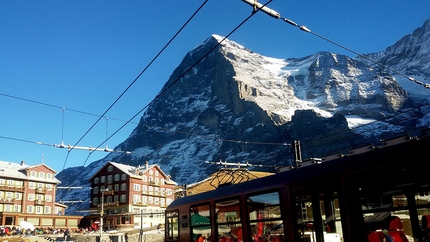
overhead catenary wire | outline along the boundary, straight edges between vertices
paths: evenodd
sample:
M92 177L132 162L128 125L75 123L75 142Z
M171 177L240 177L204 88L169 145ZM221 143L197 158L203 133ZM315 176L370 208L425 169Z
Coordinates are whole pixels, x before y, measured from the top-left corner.
M414 78L406 75L392 68L362 54L336 42L319 34L312 31L304 25L300 25L293 21L289 19L281 17L281 15L276 11L265 6L261 6L256 0L241 0L243 1L255 7L258 6L260 10L268 15L277 19L281 19L285 22L293 26L297 27L304 32L312 34L326 41L357 55L362 58L367 60L396 74L403 77L408 79L410 81L420 85L426 88L430 89L430 84L425 83Z
M149 63L136 77L127 87L115 100L108 108L84 134L75 144L68 152L69 154L72 149L75 146L88 134L101 119L122 97L136 82L142 75L152 64L162 53L185 27L194 17L202 8L207 2L209 0L205 0L186 22L175 34L167 43L157 54ZM68 155L67 155L64 163L63 168L64 169L67 162ZM107 143L107 138L106 141Z
M78 110L51 104L35 100L27 99L16 96L0 93L0 96L4 96L10 98L28 102L53 108L62 109L62 130L61 134L62 138L62 142L59 144L54 144L48 143L41 141L34 141L26 139L6 136L1 136L0 134L0 139L6 139L15 141L35 144L40 145L49 146L57 148L71 149L73 147L69 144L64 144L64 134L65 112L69 111L85 115L100 117L104 117L102 115L86 112L87 111ZM283 142L280 143L276 142L243 141L239 140L229 139L212 138L207 135L202 135L194 133L187 132L175 129L171 129L157 126L153 126L136 122L129 121L120 119L114 117L110 117L104 116L108 125L108 120L113 120L126 123L132 123L137 125L150 127L159 129L170 132L191 136L198 136L203 137L209 139L215 139L220 142L237 143L244 143L260 145L290 146L291 144ZM112 152L124 153L131 154L132 152L128 151L116 150L105 148L99 148L88 146L89 147L79 146L75 146L74 149L79 150L95 151ZM106 138L108 141L108 127L106 128Z
M217 48L223 42L232 34L238 29L254 15L258 10L254 11L237 26L230 32L220 41L202 56L192 65L189 67L178 77L164 89L160 91L160 93L146 105L133 116L129 119L129 121L133 120L136 117L145 110L145 109L159 98L178 82L182 78L203 60ZM123 128L128 124L128 120L127 123L126 123L119 128L111 135L106 139L109 139L112 137ZM261 8L264 7L272 1L273 0L269 0L266 4L261 6ZM103 143L105 142L107 141L103 141Z

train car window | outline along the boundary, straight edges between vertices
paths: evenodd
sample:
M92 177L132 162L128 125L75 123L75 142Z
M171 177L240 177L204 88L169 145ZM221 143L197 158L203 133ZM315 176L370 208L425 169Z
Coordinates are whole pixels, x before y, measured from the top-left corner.
M231 242L235 241L239 242L243 241L241 220L239 199L234 199L232 200L215 202L216 219L218 235L218 242Z
M363 183L360 189L363 217L367 230L368 241L371 241L375 238L379 237L384 238L388 241L399 241L403 242L410 241L430 241L430 227L427 220L430 219L430 197L428 194L428 187L408 187L407 185L401 186L391 186L379 187L369 186L373 183Z
M178 241L179 238L178 233L179 232L178 227L179 215L178 211L169 211L167 212L166 213L166 218L165 231L165 235L166 241Z
M192 234L192 241L197 242L206 242L211 235L211 224L210 219L211 215L210 210L210 206L208 205L200 205L198 206L192 206L191 209L190 214Z
M303 194L295 197L295 203L297 214L297 224L299 236L303 242L320 241L329 241L338 242L343 241L339 204L336 192L331 191L326 193L314 194L313 197L309 194Z
M284 235L283 224L281 216L281 209L279 196L279 192L271 192L269 193L261 194L248 197L247 201L247 205L249 214L251 236L250 241L260 242L269 241L284 241Z

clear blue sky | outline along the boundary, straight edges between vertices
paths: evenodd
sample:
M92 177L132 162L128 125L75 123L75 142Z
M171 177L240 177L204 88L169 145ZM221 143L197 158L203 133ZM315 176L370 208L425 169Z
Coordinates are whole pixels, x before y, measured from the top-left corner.
M44 163L59 172L65 167L84 165L89 153L85 151L74 150L67 156L67 150L32 143L39 142L50 144L75 144L95 123L98 117L84 113L103 114L199 7L205 1L201 0L172 1L168 0L146 1L23 1L5 0L0 2L0 95L0 160L14 162L25 160L27 164L41 164L43 155ZM422 25L430 16L430 0L406 1L371 0L359 1L322 1L318 0L300 1L273 0L268 6L287 18L307 27L313 31L363 54L382 50ZM99 146L109 136L133 116L153 99L187 52L198 45L212 34L226 36L246 18L251 14L252 8L240 0L209 0L195 17L107 114L109 119L104 118L80 141L79 146ZM228 38L260 54L278 58L303 57L319 51L330 51L343 54L354 55L336 46L263 13L258 13ZM138 117L108 141L109 148L113 148L128 137L138 122ZM106 153L94 152L85 164L104 157Z

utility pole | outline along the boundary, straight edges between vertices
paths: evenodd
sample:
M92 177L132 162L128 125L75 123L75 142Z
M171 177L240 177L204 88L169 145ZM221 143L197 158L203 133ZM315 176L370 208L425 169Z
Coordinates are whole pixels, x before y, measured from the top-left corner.
M140 223L141 227L140 234L140 242L142 242L143 230L143 211L141 208L140 213L141 220Z
M102 194L101 204L100 221L100 242L102 241L103 227L103 222L104 206L104 192L107 192L111 190L108 189L102 189L100 190Z

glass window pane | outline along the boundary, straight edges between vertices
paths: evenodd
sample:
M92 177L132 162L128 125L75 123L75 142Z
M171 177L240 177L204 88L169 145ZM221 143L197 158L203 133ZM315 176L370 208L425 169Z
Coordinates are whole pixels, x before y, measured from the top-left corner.
M270 192L272 193L258 194L260 195L250 196L247 200L247 205L249 213L251 233L252 241L284 241L284 237L283 224L281 217L281 213L279 196L278 192Z
M199 206L195 206L191 207L191 221L192 237L192 241L199 242L203 242L207 240L211 235L211 226L210 219L211 215L210 212L209 205L201 205Z
M166 241L178 241L179 237L178 236L178 227L179 215L177 211L171 211L166 213L166 228L165 235Z
M234 198L233 200L221 201L216 203L215 208L217 220L217 229L218 233L219 241L243 241L242 232L242 224L241 224L239 200Z

